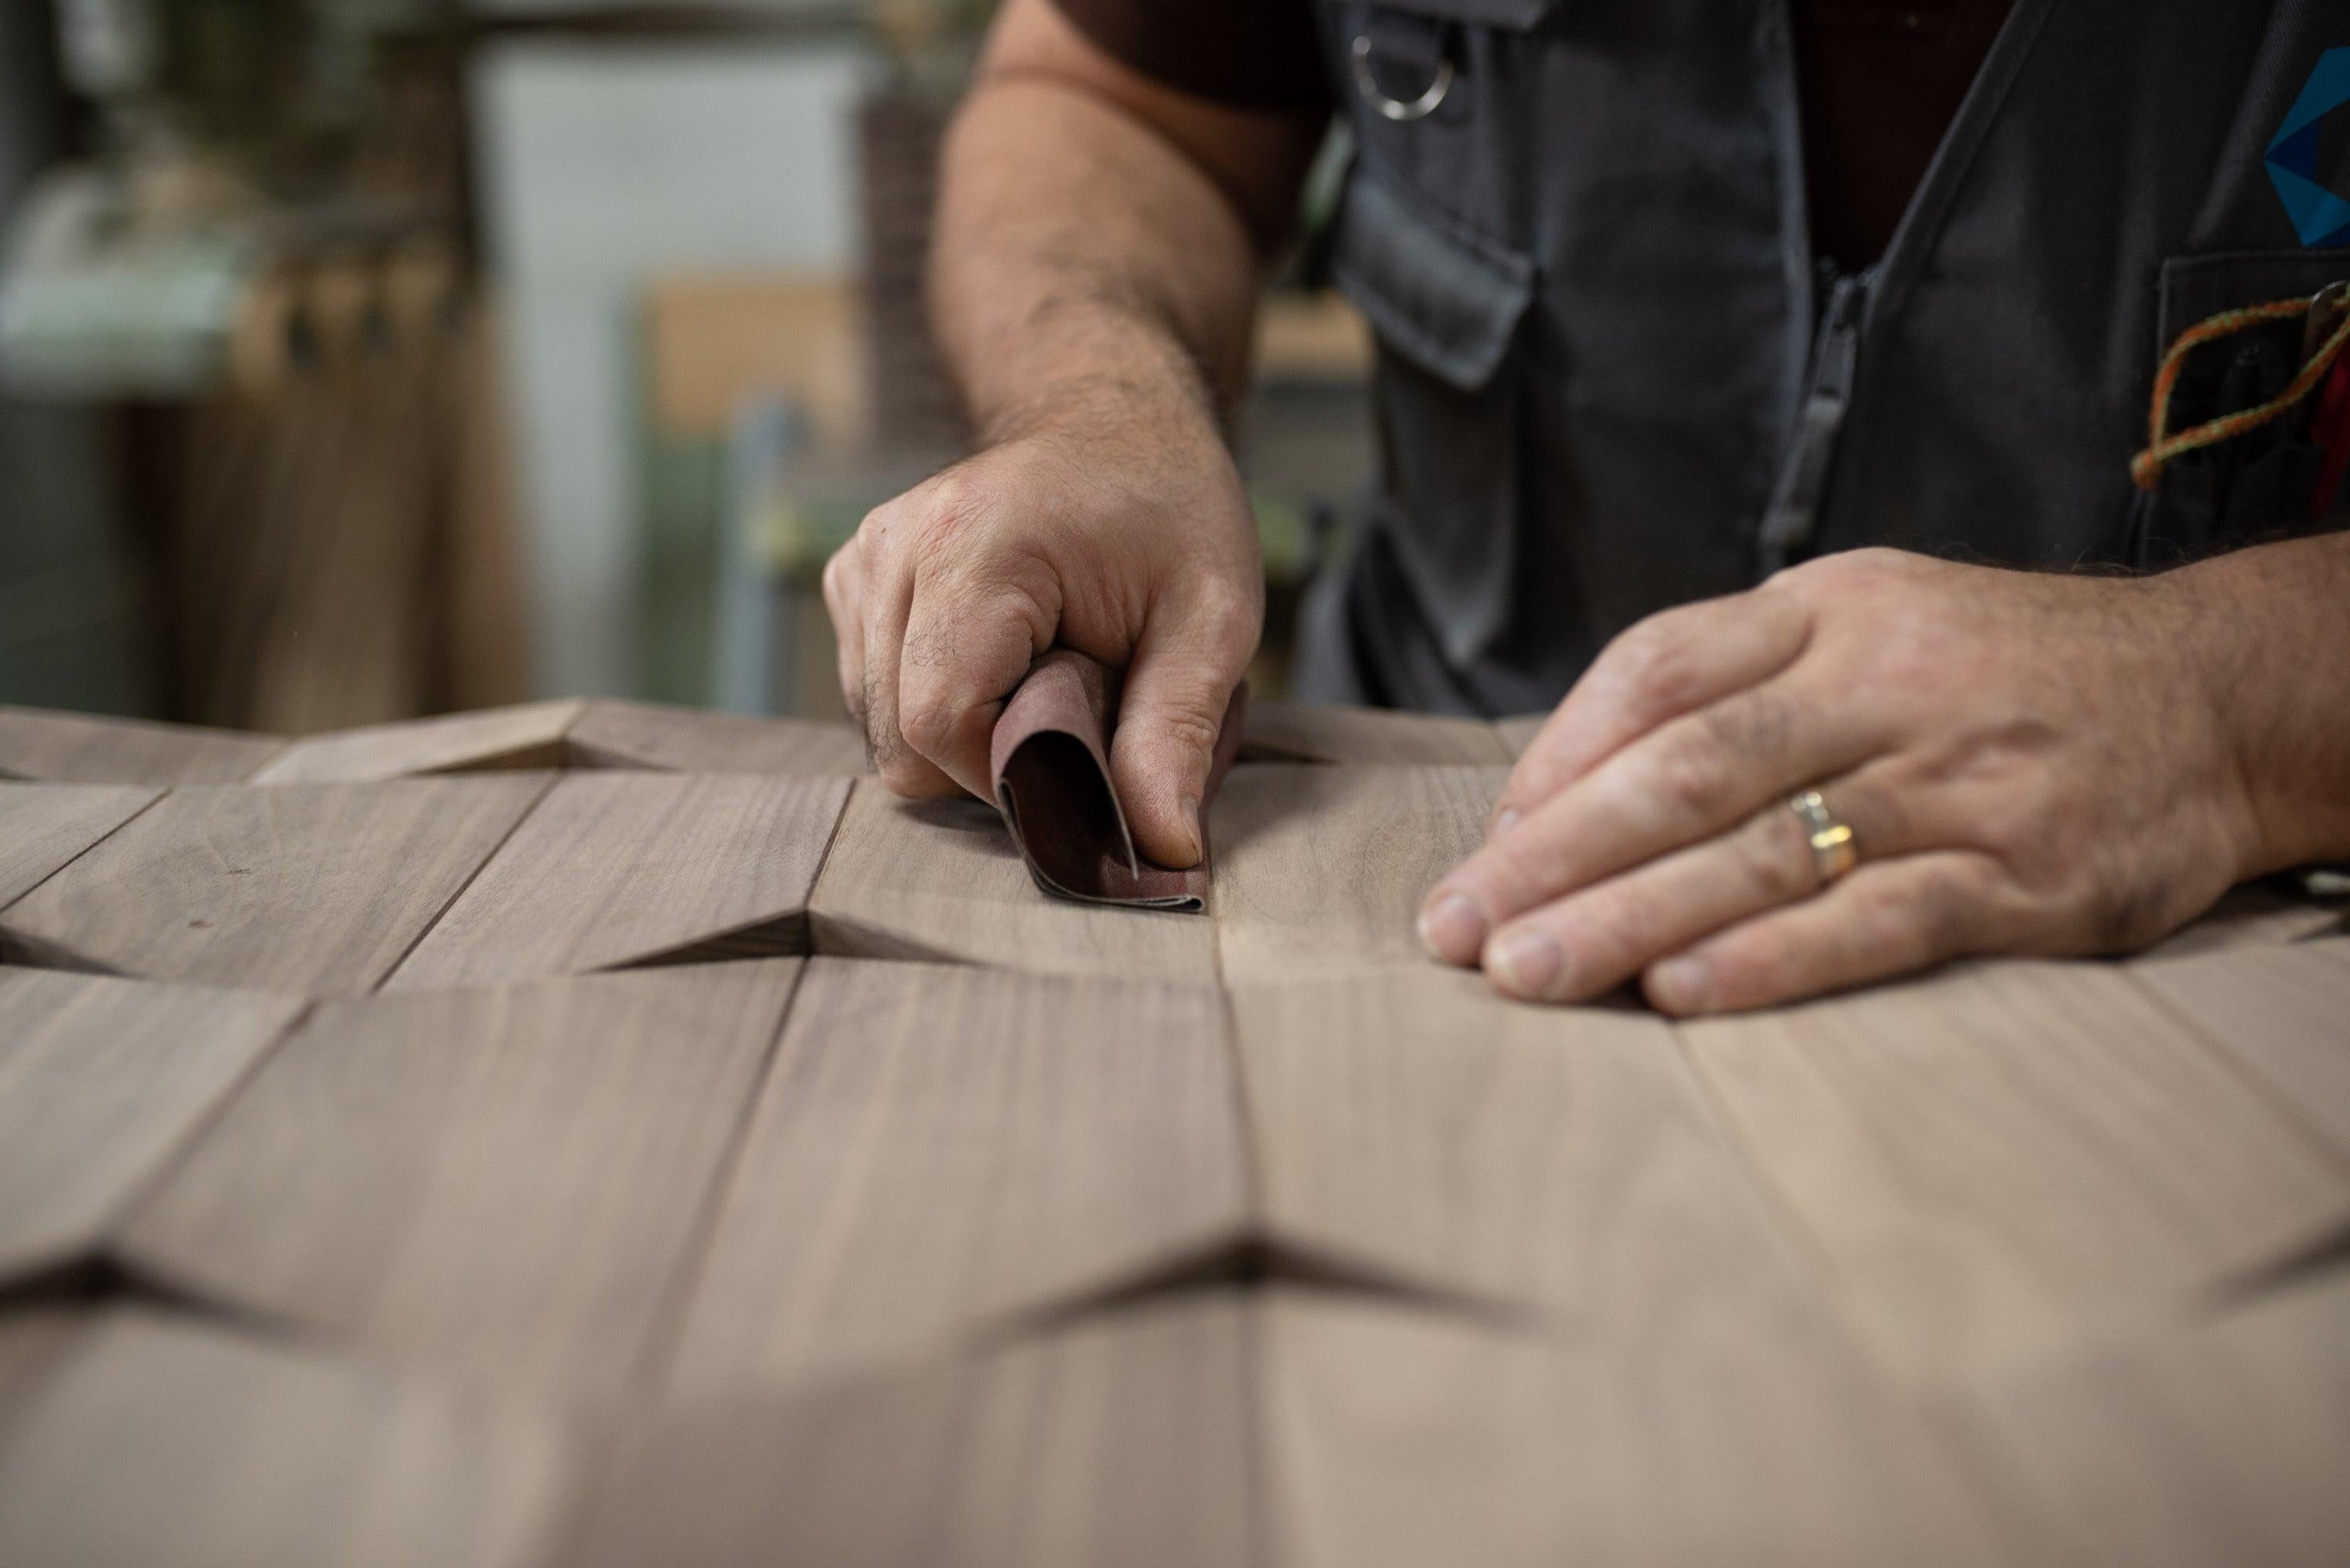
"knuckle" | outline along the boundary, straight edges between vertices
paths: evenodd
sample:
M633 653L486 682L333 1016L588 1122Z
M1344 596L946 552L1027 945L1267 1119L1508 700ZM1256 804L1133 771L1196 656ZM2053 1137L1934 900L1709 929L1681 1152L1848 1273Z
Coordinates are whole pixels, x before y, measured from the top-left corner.
M1709 817L1716 811L1731 788L1731 780L1720 753L1710 743L1685 740L1671 746L1654 764L1651 784L1655 794L1671 811L1683 817Z
M1717 704L1704 712L1701 722L1705 733L1719 751L1739 756L1774 755L1785 751L1795 725L1793 707L1785 699L1772 693L1753 692L1733 701Z
M1805 826L1794 812L1782 805L1768 807L1736 841L1736 859L1747 888L1757 903L1782 904L1811 892L1819 881L1817 863Z

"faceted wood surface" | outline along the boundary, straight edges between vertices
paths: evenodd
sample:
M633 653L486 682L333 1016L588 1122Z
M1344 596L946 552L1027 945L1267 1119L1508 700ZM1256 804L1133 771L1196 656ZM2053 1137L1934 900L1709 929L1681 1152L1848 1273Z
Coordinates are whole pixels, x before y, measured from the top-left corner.
M2339 908L2263 884L2134 961L1981 963L1779 1012L1676 1026L1635 1006L1534 1010L1423 957L1411 928L1424 889L1470 849L1531 725L1266 709L1246 762L1212 808L1207 915L1128 913L1049 901L985 803L896 801L846 728L596 701L536 705L286 742L0 710L0 770L79 782L0 784L0 1563L472 1564L2329 1564L2349 1558L2350 952Z
M591 978L502 990L390 995L321 1008L298 1030L126 1226L117 1246L136 1269L163 1282L356 1342L411 1363L543 1395L609 1396L635 1374L655 1316L681 1270L797 981L796 960Z
M874 964L814 960L745 1139L687 1316L673 1386L687 1397L793 1382L1008 1327L1019 1314L1118 1287L1153 1268L1232 1237L1245 1222L1244 1168L1222 1002L1212 990L1133 982L1066 981L962 967Z
M244 780L286 746L281 738L240 732L161 724L0 705L0 778L57 783L170 784L229 783Z
M546 775L332 785L230 786L177 789L0 914L0 932L64 956L59 961L129 976L328 995L370 990L407 954L548 785Z
M251 777L255 784L352 783L432 774L561 767L566 762L565 736L586 705L572 699L332 732L296 741Z
M492 983L703 958L776 956L806 950L805 909L849 790L848 781L743 776L611 774L570 775L558 782L494 856L392 977L394 989Z

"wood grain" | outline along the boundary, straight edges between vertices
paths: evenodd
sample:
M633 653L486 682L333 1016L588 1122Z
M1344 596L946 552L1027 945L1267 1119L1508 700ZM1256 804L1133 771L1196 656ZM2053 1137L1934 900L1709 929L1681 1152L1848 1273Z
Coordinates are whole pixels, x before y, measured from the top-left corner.
M1342 706L1311 706L1265 701L1250 704L1242 752L1243 761L1347 764L1426 765L1507 763L1514 754L1493 726L1484 721L1451 716Z
M579 1532L585 1568L629 1568L652 1562L684 1568L757 1568L784 1563L865 1568L1234 1568L1260 1561L1252 1550L1253 1464L1242 1305L1231 1297L1180 1300L1089 1320L986 1354L829 1386L792 1399L703 1404L681 1410L639 1443Z
M39 782L164 785L229 783L244 779L285 748L280 738L239 732L89 716L0 704L0 777Z
M749 717L619 701L593 701L569 731L568 744L574 765L719 773L775 774L798 776L857 776L868 773L862 735L846 724L806 720Z
M160 792L137 786L88 786L0 784L0 909L5 907L151 805Z
M560 700L332 732L296 741L252 776L252 784L313 784L369 782L397 777L463 772L559 768L567 763L565 734L586 705L577 700Z
M295 1017L299 999L0 969L0 1284L94 1259L109 1225Z
M626 1384L753 1094L797 975L795 960L581 979L496 991L400 994L324 1007L292 1036L122 1231L117 1246L138 1269L204 1295L307 1325L436 1372L552 1397L608 1397Z
M1750 1175L1715 1127L1669 1027L1650 1014L1528 1007L1499 1000L1474 975L1418 968L1289 985L1237 986L1232 996L1268 1226L1284 1238L1365 1259L1437 1288L1534 1310L1546 1320L1663 1331L1676 1320L1781 1310L1794 1287Z
M811 900L810 940L816 953L861 958L932 960L989 965L1047 974L1211 982L1215 975L1215 933L1209 921L1196 915L1089 906L1052 898L1036 888L995 808L970 799L913 803L897 800L878 779L858 783Z
M806 907L849 790L848 781L738 776L602 774L568 776L556 783L391 978L391 988L497 983L692 957L772 956L806 950Z
M149 979L194 981L325 995L365 991L381 980L439 915L547 785L545 775L262 788L210 787L176 790L0 915L0 931L84 966Z
M723 1206L688 1317L671 1385L685 1398L795 1383L822 1373L908 1356L1120 1282L1238 1233L1245 1220L1241 1143L1221 1001L1212 989L1060 981L952 966L882 965L815 960L795 1006Z
M1482 843L1484 820L1508 773L1501 767L1347 768L1262 765L1236 767L1213 805L1211 823L1214 851L1213 908L1224 975L1236 983L1431 966L1415 934L1419 904L1429 888Z
M1275 1291L1267 1304L1262 1357L1267 1474L1277 1479L1272 1560L1305 1568L1412 1568L1440 1563L1519 1568L1600 1562L1624 1568L1822 1568L2014 1563L1977 1493L1928 1429L1869 1386L1834 1349L1788 1319L1755 1321L1737 1312L1702 1322L1703 1282L1690 1281L1689 1333L1596 1330L1559 1340L1510 1335L1447 1316L1345 1297Z
M525 1568L544 1551L567 1476L569 1458L558 1437L527 1417L390 1381L379 1373L317 1353L268 1344L151 1313L127 1309L105 1315L43 1384L0 1457L0 1562L49 1565L168 1563L176 1568Z
M2077 1544L2072 1561L2126 1563L2135 1568L2194 1568L2212 1564L2334 1568L2350 1558L2350 1280L2338 1272L2124 1353L2106 1355L1975 1394L1963 1401L1973 1441L2012 1481L2016 1509Z
M2242 1061L2271 1088L2287 1114L2319 1135L2339 1155L2350 1160L2350 940L2320 940L2252 950L2232 950L2188 960L2133 964L2128 972L2163 1003Z
M2030 1365L2158 1326L2211 1284L2288 1254L2350 1216L2350 1181L2214 1054L2113 967L2006 962L1770 1015L1696 1023L1684 1035L1750 1147L1827 1257L1888 1366L1928 1382Z

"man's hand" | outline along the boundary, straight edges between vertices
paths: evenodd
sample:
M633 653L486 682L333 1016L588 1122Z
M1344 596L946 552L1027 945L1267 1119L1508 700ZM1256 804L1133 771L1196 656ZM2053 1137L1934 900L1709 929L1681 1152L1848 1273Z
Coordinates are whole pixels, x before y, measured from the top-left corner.
M2178 575L2134 580L2028 575L1876 550L1831 556L1782 574L1752 592L1659 614L1617 639L1547 722L1511 775L1482 850L1432 890L1422 911L1422 936L1439 958L1484 968L1503 992L1537 1001L1587 1001L1637 976L1659 1010L1685 1015L1772 1005L1987 951L2083 955L2140 947L2194 918L2240 878L2275 867L2225 704L2213 644L2242 639ZM1790 796L1814 787L1857 838L1858 867L1827 886Z
M1038 655L1057 643L1128 670L1111 760L1113 781L1143 854L1179 869L1201 857L1201 802L1226 704L1256 646L1263 615L1263 588L1255 524L1232 460L1214 430L1194 408L1150 406L1129 390L1102 400L1113 416L1089 428L1058 428L1018 437L972 458L874 512L827 566L823 584L838 639L843 693L865 726L879 774L899 794L920 796L963 789L987 798L990 737L1005 699Z

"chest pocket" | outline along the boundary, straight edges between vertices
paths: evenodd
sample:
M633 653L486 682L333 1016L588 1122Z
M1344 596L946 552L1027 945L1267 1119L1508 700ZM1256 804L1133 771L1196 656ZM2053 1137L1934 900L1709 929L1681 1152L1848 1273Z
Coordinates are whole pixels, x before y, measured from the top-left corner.
M1449 661L1464 670L1491 647L1508 618L1519 534L1523 481L1523 369L1513 348L1534 290L1534 265L1525 255L1452 227L1395 191L1358 163L1338 218L1331 263L1336 281L1374 327L1380 349L1375 396L1381 471L1371 523L1397 555Z
M1324 0L1323 12L1342 103L1350 119L1361 157L1398 186L1475 231L1498 237L1512 236L1523 218L1521 192L1511 182L1536 142L1526 121L1539 111L1533 78L1534 34L1564 0Z
M2313 405L2250 433L2171 460L2154 493L2140 496L2134 510L2132 560L2138 567L2161 569L2256 542L2343 524L2341 497L2328 519L2312 519L2311 507L2324 462L2305 432ZM2192 327L2220 314L2274 301L2309 298L2330 285L2350 280L2350 250L2297 249L2172 258L2162 267L2158 346L2162 352ZM2254 327L2198 348L2187 360L2171 400L2169 428L2179 431L2240 410L2259 406L2280 395L2302 368L2304 322L2288 319Z

